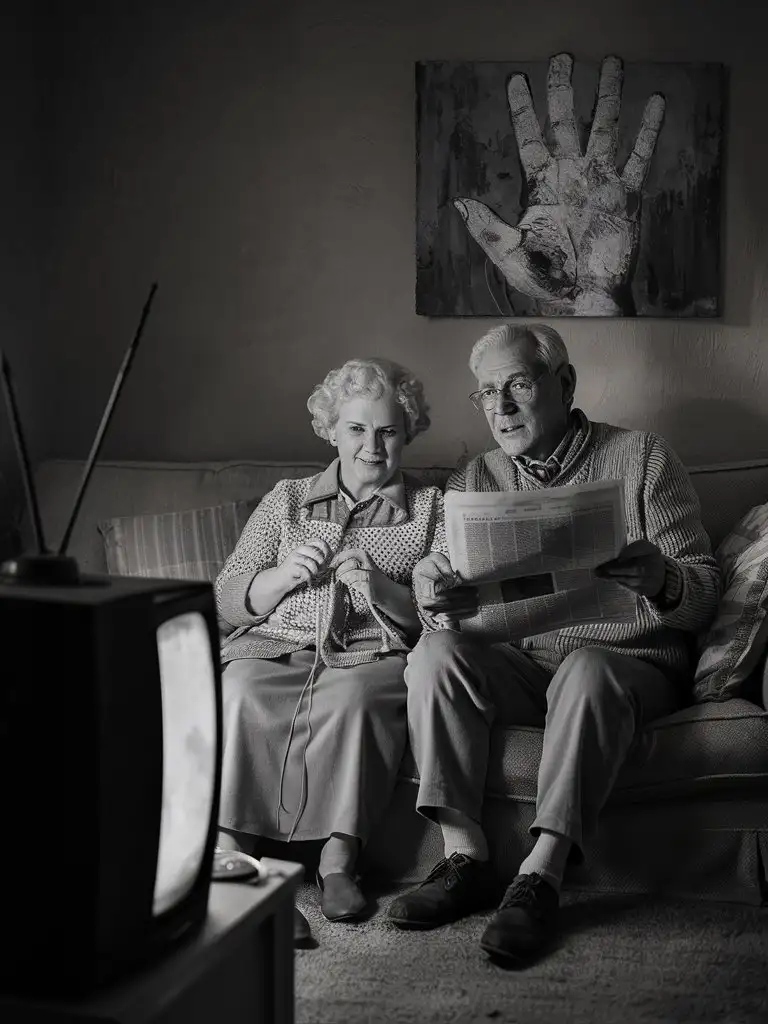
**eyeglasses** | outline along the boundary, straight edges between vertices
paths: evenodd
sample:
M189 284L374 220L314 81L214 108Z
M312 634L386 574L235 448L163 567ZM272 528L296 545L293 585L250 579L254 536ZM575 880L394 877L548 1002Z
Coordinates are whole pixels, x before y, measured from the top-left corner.
M468 396L478 411L482 408L489 410L495 407L500 396L508 394L512 402L516 404L526 404L532 400L535 386L549 371L532 380L521 377L513 377L504 382L500 388L494 387L487 387L472 393Z

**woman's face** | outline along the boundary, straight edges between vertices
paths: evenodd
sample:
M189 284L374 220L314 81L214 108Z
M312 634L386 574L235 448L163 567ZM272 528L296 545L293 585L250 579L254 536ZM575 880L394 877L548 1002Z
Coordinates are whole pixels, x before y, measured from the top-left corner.
M406 441L405 419L402 407L391 394L377 399L358 397L343 402L339 405L337 422L331 433L331 442L338 450L341 468L341 479L348 492L357 500L363 500L388 482L399 467L403 447Z

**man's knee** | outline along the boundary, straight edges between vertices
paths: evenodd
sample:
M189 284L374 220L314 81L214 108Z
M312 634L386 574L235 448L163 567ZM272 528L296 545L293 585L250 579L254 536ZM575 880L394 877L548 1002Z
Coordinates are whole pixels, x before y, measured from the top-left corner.
M564 659L551 681L548 692L548 702L551 708L555 703L587 703L593 706L609 705L614 708L618 705L631 708L631 697L620 682L623 656L619 654L594 647L585 647L572 652Z
M439 631L424 633L412 651L408 654L405 672L405 681L410 699L421 694L430 693L444 686L452 674L450 670L458 658L462 637L458 632L451 630Z

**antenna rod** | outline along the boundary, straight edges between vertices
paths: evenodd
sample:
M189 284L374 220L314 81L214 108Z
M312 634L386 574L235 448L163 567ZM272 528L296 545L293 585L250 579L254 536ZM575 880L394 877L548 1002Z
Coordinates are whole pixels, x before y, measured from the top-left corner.
M116 403L141 338L154 296L158 287L156 281L151 287L143 309L135 335L127 350L115 381L88 458L68 524L61 541L58 554L65 554L88 484Z
M4 392L8 408L16 453L21 472L37 552L42 555L47 553L42 523L27 450L15 397L10 365L4 353L0 351L0 364Z

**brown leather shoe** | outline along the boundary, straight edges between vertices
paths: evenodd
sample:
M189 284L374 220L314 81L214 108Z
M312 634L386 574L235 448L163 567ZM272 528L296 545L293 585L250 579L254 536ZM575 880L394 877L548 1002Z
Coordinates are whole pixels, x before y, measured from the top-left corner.
M366 908L367 902L354 878L343 872L334 872L322 877L317 873L317 883L322 895L321 908L323 914L329 921L341 921L354 920L360 917Z

